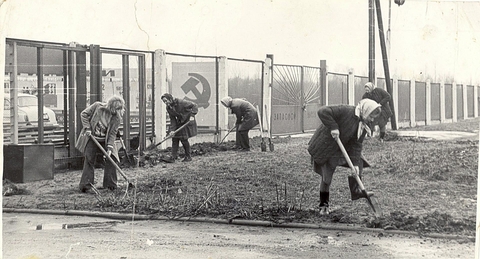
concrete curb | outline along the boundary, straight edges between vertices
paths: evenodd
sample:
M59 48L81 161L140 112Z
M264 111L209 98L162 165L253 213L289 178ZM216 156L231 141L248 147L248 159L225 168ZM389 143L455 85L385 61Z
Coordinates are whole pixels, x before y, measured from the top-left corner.
M191 222L205 223L224 224L265 227L288 228L320 229L325 230L342 231L365 232L412 236L454 240L467 240L475 242L475 236L467 236L433 233L420 233L411 231L395 230L388 230L345 225L322 225L303 223L277 223L269 221L264 221L237 219L220 219L200 217L196 218L185 217L173 218L162 216L134 214L136 215L107 212L84 211L76 210L68 210L64 211L58 210L21 209L10 208L3 208L3 213L18 213L41 214L55 215L78 216L99 217L120 220L161 220L168 221Z

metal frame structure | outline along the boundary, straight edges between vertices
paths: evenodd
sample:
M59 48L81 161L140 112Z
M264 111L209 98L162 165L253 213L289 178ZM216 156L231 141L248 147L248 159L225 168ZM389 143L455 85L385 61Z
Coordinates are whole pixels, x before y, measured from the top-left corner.
M11 95L11 99L16 102L18 94L18 86L17 77L19 73L17 55L17 46L35 47L37 55L36 61L37 87L39 93L43 93L44 85L44 55L45 49L59 50L63 51L61 63L63 76L63 115L65 120L63 127L63 137L60 144L66 147L69 161L80 158L80 154L75 148L75 142L82 127L80 117L80 112L87 107L87 51L90 56L89 68L90 76L90 103L102 100L102 54L111 54L122 55L122 66L123 96L126 102L126 111L123 122L124 128L123 138L126 140L130 135L130 90L129 57L134 56L138 58L139 100L139 149L143 150L146 145L146 70L146 54L152 54L152 67L154 63L154 52L108 48L104 48L97 45L82 45L75 43L66 44L60 43L7 38L7 45L13 46L11 57L7 56L6 69L12 76L10 80L13 84ZM45 137L43 115L44 100L43 95L38 94L38 144L44 143ZM18 108L13 104L11 143L18 144L18 125L17 118ZM155 90L154 69L152 69L152 94ZM129 149L129 141L125 141L127 148ZM155 115L152 109L152 122Z

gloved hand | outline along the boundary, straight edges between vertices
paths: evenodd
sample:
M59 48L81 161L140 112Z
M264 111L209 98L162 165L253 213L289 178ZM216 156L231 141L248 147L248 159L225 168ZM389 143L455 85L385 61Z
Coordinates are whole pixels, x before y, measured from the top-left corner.
M338 129L334 129L336 130L331 130L331 134L334 139L340 138L339 137L340 133Z
M113 151L111 148L108 148L107 153L108 156L110 157Z

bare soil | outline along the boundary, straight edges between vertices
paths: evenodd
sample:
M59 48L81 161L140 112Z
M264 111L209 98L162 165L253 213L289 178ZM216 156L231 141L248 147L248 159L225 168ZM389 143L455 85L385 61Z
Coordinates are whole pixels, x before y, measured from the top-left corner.
M320 224L324 223L347 224L369 228L404 230L426 233L452 234L470 237L475 236L478 140L435 141L416 138L401 138L392 133L387 133L387 140L382 143L375 138L364 141L364 155L373 166L364 171L364 183L367 190L374 192L384 211L384 217L376 218L364 201L350 201L346 175L347 169L341 168L335 173L331 189L331 201L335 209L329 216L318 215L320 177L311 170L310 158L306 150L309 138L273 138L275 151L261 152L259 138L252 139L253 150L249 152L234 151L232 141L223 144L205 143L193 145L193 162L165 163L169 150L161 150L142 156L140 167L124 168L123 172L136 184L136 188L131 188L126 192L126 183L119 173L119 188L114 192L101 189L103 173L101 168L97 169L96 180L99 194L78 192L81 170L56 173L54 179L27 183L15 184L3 181L3 208L16 208L99 211L167 216L171 218L186 217L208 217L226 219L268 220L277 223L295 222ZM461 121L461 126L452 123L435 126L437 130L460 129L467 131L478 130L479 119Z

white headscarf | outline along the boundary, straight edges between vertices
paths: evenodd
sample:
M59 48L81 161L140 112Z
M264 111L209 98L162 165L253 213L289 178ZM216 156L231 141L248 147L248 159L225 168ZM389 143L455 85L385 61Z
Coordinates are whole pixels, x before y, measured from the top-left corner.
M225 97L221 99L221 103L226 107L230 107L231 106L232 98L230 96L226 96L228 97Z
M373 83L369 82L367 82L364 87L369 89L371 92L375 87L375 85Z
M366 130L368 136L371 136L371 130L368 125L364 123L363 119L369 116L371 112L378 108L379 107L381 107L381 105L374 101L370 99L361 99L355 109L355 115L360 118L360 120L357 133L357 138L358 140L361 136L364 130Z

